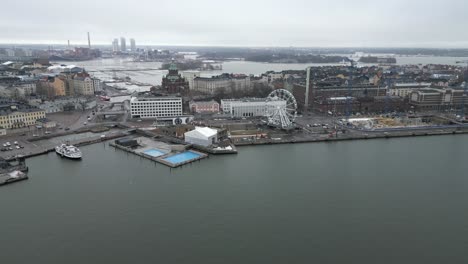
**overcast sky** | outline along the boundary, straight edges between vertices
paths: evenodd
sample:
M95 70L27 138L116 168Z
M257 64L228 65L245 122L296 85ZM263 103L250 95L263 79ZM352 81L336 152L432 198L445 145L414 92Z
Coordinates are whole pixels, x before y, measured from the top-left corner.
M111 44L113 38L123 36L136 39L137 44L176 45L254 46L351 47L455 47L468 48L468 0L462 0L319 0L188 0L83 0L75 1L53 0L14 0L2 1L0 21L0 43L66 43L68 39L73 44L86 43L86 32L90 31L93 44Z

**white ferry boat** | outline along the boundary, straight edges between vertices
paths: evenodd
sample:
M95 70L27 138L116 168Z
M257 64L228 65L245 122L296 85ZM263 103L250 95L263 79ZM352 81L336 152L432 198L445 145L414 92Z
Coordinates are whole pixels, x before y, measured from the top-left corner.
M55 147L55 152L63 157L64 157L72 159L80 159L82 158L82 154L80 150L76 147L72 145L65 144L61 144L61 145Z

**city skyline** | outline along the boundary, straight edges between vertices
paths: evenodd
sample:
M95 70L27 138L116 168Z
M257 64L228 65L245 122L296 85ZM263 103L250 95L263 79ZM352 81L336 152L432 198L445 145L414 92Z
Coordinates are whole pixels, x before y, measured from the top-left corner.
M292 0L286 5L281 2L256 1L253 3L242 0L233 5L207 0L194 2L186 1L160 1L156 3L146 0L137 1L137 5L128 6L125 1L101 1L97 3L86 0L76 3L71 2L69 7L78 10L70 14L59 11L60 5L54 4L55 0L46 0L39 2L22 0L30 8L24 9L19 4L5 3L7 9L11 11L1 17L0 29L3 33L0 39L0 43L9 43L24 44L29 43L56 44L65 43L69 40L76 45L86 45L86 32L91 32L93 44L99 45L111 43L115 36L132 36L142 45L220 46L287 47L398 47L461 48L468 46L468 36L461 34L467 21L463 13L468 7L468 2L457 0L450 0L443 3L435 2L428 5L426 1L418 0L409 2L401 0L390 1L375 1L361 0L353 2L340 0L329 3L318 1L308 1ZM53 12L62 23L55 23L56 19L36 21L34 14L46 14ZM179 6L176 17L172 12L168 12L175 4ZM112 13L103 12L112 4ZM133 6L145 6L145 8L137 8Z

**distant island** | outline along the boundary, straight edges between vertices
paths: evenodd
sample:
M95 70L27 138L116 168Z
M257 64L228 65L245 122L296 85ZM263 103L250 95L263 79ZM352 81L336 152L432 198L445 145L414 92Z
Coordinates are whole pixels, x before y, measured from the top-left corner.
M389 57L384 57L368 56L364 56L366 57L361 57L359 60L359 62L366 63L389 63L393 64L397 62L396 59L397 58Z
M212 70L219 70L223 67L216 64L204 62L200 60L185 60L181 62L179 61L174 63L177 65L178 70L184 71L189 70L203 70L207 71ZM162 70L168 70L172 62L166 62L168 63L163 63L161 67Z
M281 53L277 54L257 54L244 57L246 61L260 62L277 63L339 63L343 61L348 61L348 58L344 56L338 56L314 55L308 54L298 55L284 54Z

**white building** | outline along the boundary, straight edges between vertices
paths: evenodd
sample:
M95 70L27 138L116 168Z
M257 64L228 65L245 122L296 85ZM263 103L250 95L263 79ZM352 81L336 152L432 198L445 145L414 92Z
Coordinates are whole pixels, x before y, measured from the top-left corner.
M183 77L187 80L189 84L189 88L190 90L194 90L194 79L198 77L200 77L200 71L185 71L183 72L182 73L182 77Z
M271 108L282 107L286 107L286 101L281 100L275 101L271 101L264 98L247 98L245 99L227 99L221 100L221 108L224 114L228 114L232 117L257 117L266 116Z
M209 128L210 127L195 127L195 129L184 134L185 140L185 142L192 144L204 146L209 146L214 144L218 142L217 135L217 130Z
M193 90L191 87L191 90L200 92L206 94L215 94L221 90L225 90L226 92L230 92L234 89L235 90L245 90L251 88L250 76L234 76L228 75L222 74L224 75L215 76L210 78L202 77L198 77L194 78L193 85Z
M119 49L119 44L118 39L114 39L112 43L113 48L113 52L117 52L121 49Z
M120 48L122 52L126 52L126 39L123 37L121 37L120 40Z
M407 97L414 91L415 91L422 88L429 88L431 85L431 83L395 83L389 90L390 95L394 96Z
M135 52L136 50L136 44L135 39L131 38L133 39L130 39L130 44L131 52Z
M177 117L182 115L182 97L134 97L130 99L131 118L158 118Z

